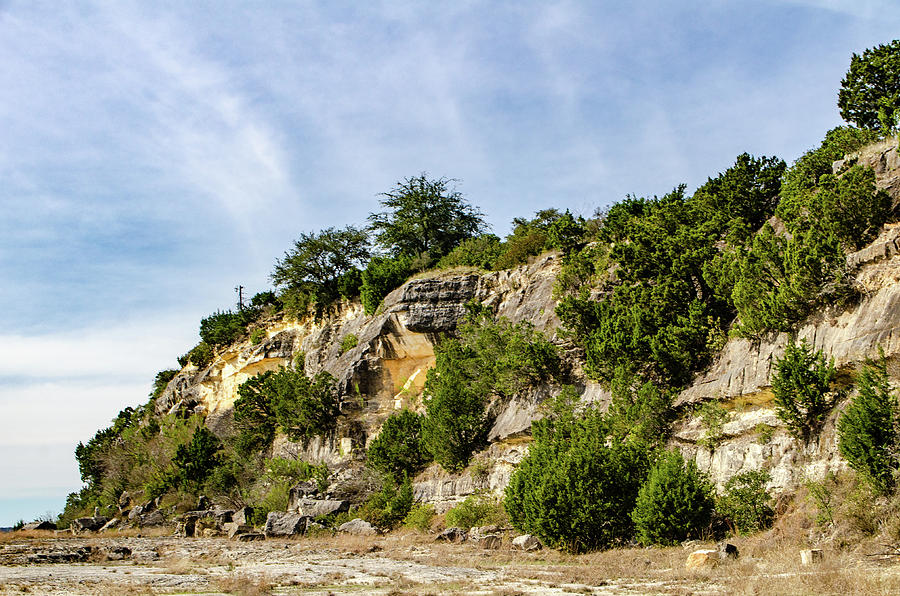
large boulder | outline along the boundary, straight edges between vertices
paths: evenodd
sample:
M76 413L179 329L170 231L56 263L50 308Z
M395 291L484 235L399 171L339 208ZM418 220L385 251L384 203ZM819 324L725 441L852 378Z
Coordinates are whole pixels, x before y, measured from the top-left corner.
M377 529L373 525L368 522L358 518L356 518L339 526L338 530L339 532L348 533L354 535L375 535L379 533Z
M71 522L71 527L74 533L79 533L89 531L94 532L102 528L110 519L101 515L96 517L91 517L77 518Z
M283 512L270 512L267 517L264 533L267 538L274 537L296 536L304 534L310 517L295 513Z
M523 534L525 535L518 536L512 540L512 547L519 550L528 551L538 550L542 548L542 544L538 538L530 534Z
M714 567L720 562L720 555L718 549L701 549L693 552L689 555L685 565L686 569L698 569Z
M446 529L436 536L435 540L438 541L457 542L461 542L466 540L468 536L468 532L462 528L454 526Z
M233 513L231 521L238 524L247 525L251 525L252 508L246 506L237 510Z
M334 513L345 512L349 510L350 501L340 500L329 500L301 498L296 501L295 510L298 514L309 516L313 518Z

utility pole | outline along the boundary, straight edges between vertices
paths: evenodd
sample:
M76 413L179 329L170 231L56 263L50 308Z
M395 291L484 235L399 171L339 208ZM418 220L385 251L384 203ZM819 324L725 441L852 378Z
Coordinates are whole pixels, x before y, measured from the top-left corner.
M242 312L244 307L243 302L243 296L242 292L245 287L241 285L237 285L234 289L238 296L238 301L237 305L240 313Z

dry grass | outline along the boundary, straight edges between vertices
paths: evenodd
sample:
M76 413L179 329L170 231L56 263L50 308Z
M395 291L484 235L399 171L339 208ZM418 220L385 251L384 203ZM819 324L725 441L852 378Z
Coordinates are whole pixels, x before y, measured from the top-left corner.
M228 594L239 596L262 596L271 594L273 586L266 576L257 577L242 573L235 573L228 576L216 580L215 584L218 589Z

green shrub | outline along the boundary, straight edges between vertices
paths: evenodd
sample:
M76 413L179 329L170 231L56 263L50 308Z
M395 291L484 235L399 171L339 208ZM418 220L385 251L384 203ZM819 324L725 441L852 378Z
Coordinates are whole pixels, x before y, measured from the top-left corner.
M427 531L430 527L433 519L436 514L434 507L430 504L415 504L410 510L403 521L403 526L423 532Z
M221 443L217 437L202 424L195 429L190 442L177 447L173 461L179 485L186 490L197 490L210 474L221 462L220 454L222 447Z
M201 342L186 354L178 358L178 361L181 366L185 366L189 363L194 365L201 369L203 369L211 363L214 356L214 352L210 345L204 342Z
M484 234L463 241L449 253L440 259L437 266L443 269L461 266L475 267L487 270L494 268L494 264L501 252L500 239L494 234Z
M489 312L474 304L470 304L468 317L459 328L459 338L448 338L435 347L436 364L427 374L424 397L427 414L422 424L422 434L425 446L438 462L447 470L459 470L466 466L472 453L485 443L492 418L486 409L491 397L508 398L526 388L561 376L561 361L554 345L527 323L513 324L504 319L495 322Z
M362 271L354 267L340 276L337 283L338 291L339 295L343 298L350 300L360 295L361 287L363 282L362 277Z
M699 537L709 527L714 506L713 499L713 488L707 479L698 470L693 460L685 461L679 451L670 451L661 456L650 471L647 480L640 488L631 517L634 522L638 540L643 544L674 544L693 537Z
M450 527L460 527L467 530L476 527L488 525L506 525L507 517L503 505L494 498L483 493L466 497L462 502L447 511L445 518L446 525Z
M776 413L779 419L786 424L791 435L807 443L819 430L835 400L835 394L831 388L837 374L832 362L826 362L823 352L819 350L814 352L805 339L799 344L792 342L786 346L784 355L775 361L772 383Z
M392 529L407 516L413 506L413 495L411 482L408 477L404 477L398 487L393 478L386 477L383 481L381 490L371 495L360 510L360 516L380 529Z
M574 391L565 391L552 402L544 418L532 423L533 440L528 453L512 476L507 487L504 505L511 523L518 531L535 534L547 545L575 552L609 547L623 543L633 535L633 525L629 514L634 507L635 499L649 467L649 451L646 445L630 439L622 440L609 435L609 422L597 411L590 409L579 414L575 410L577 395Z
M887 192L876 188L876 176L872 168L855 165L838 177L828 174L820 178L820 190L813 198L812 217L817 218L830 228L843 245L852 250L858 250L873 240L891 215L892 199Z
M774 520L773 498L766 489L766 485L772 478L766 470L755 470L736 475L727 481L724 487L724 493L718 499L716 503L716 510L729 521L736 533L743 534L749 534L769 528Z
M274 438L276 429L281 429L290 439L305 441L316 435L325 434L333 430L340 411L340 400L336 393L334 377L322 371L310 380L302 370L283 368L277 371L268 371L250 378L238 387L238 397L234 406L234 418L238 434L235 440L235 447L240 453L247 455L267 449Z
M349 333L343 337L340 347L340 353L342 354L349 350L355 348L358 344L358 339L355 334Z
M724 433L723 428L729 417L728 413L722 405L717 402L707 402L702 405L699 412L700 417L705 430L704 435L697 443L704 446L711 452L715 450L724 438Z
M366 462L373 469L400 479L405 475L413 476L427 465L430 461L429 455L422 445L422 416L407 409L393 414L385 420L377 437L372 440L366 452Z
M213 314L201 320L199 333L202 341L213 347L218 347L231 344L246 331L248 320L244 313L240 312L222 311Z
M266 337L266 333L265 329L257 328L252 331L250 335L250 340L253 345L257 345L261 343Z
M641 383L637 376L624 367L619 367L614 375L610 387L612 397L606 418L609 433L615 440L631 442L643 445L650 449L654 449L664 446L669 437L673 411L671 407L673 392L663 390L650 381Z
M858 393L840 417L837 425L839 450L850 466L878 492L887 493L895 487L898 468L900 470L900 408L896 394L891 389L884 359L879 362L868 362L861 371L858 378Z
M403 284L413 271L412 266L412 259L408 257L401 257L393 258L376 256L371 259L362 274L362 282L360 290L360 298L366 314L371 315L375 313L386 295L393 290Z

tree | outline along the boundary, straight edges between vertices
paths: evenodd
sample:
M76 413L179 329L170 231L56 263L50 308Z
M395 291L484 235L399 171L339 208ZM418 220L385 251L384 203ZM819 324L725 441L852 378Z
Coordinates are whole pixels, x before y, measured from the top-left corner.
M377 437L373 439L366 451L366 459L369 466L396 479L402 478L404 474L412 476L426 466L430 459L422 444L422 416L409 410L404 410L399 413L393 414L386 419Z
M202 424L195 429L190 442L177 447L173 461L179 483L184 489L198 488L209 475L221 462L220 452L221 444L219 439Z
M339 294L341 277L359 265L363 265L369 257L367 232L348 225L345 229L329 228L316 233L302 233L291 250L286 252L284 258L276 261L276 265L271 277L276 286L280 287L287 293L301 293L310 295L316 304L323 305L337 298Z
M660 458L650 471L647 481L640 488L631 517L634 521L638 539L643 544L673 544L691 537L698 537L704 528L708 527L714 507L712 486L703 474L699 472L693 459L686 462L678 450L668 452Z
M895 40L890 43L876 46L865 50L861 56L854 53L851 58L850 68L842 81L838 99L838 106L843 119L863 128L877 129L884 133L889 133L897 128L900 118L900 40Z
M844 412L838 422L838 447L842 455L853 469L870 483L879 492L885 493L894 488L897 470L900 466L900 412L897 397L890 387L885 363L883 359L879 363L869 362L860 373L858 383L858 393Z
M631 538L633 529L630 513L649 466L650 452L645 445L633 440L621 440L611 437L608 422L598 410L590 408L583 412L576 412L577 393L569 387L545 407L547 416L532 423L533 440L526 455L512 476L506 489L504 504L511 523L519 531L534 534L551 547L577 552L615 546Z
M718 500L716 504L716 510L732 524L735 531L741 534L747 534L763 530L771 526L775 515L772 496L766 489L766 485L772 478L767 471L761 469L746 472L736 475L727 481L724 487L724 493Z
M788 427L790 434L796 438L808 442L819 430L835 400L835 395L831 388L836 376L836 370L832 362L827 362L821 350L813 351L805 339L799 344L792 342L786 346L784 355L774 362L775 373L772 378L776 414Z
M369 214L370 228L375 235L375 242L394 256L426 257L431 260L438 259L448 253L461 242L484 231L487 227L479 210L468 203L459 192L449 189L449 184L455 181L444 178L430 181L424 173L416 177L411 177L399 182L394 189L382 194L384 198L380 203L387 211Z

